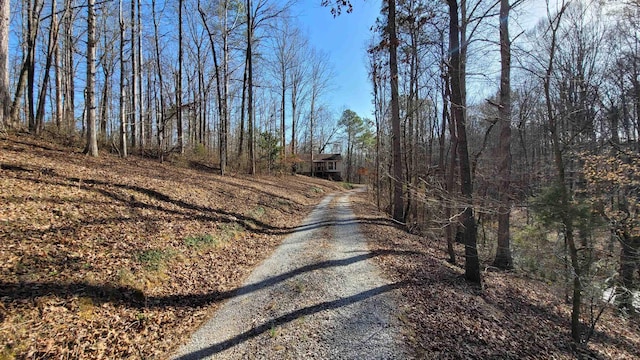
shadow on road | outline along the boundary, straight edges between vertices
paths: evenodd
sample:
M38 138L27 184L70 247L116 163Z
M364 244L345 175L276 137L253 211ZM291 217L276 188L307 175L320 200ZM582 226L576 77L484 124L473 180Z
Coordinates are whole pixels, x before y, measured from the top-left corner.
M225 341L197 351L179 357L174 360L191 360L202 359L219 353L268 331L273 327L282 325L293 321L299 318L322 312L322 311L335 309L350 305L384 293L403 287L408 285L409 281L401 281L372 289L347 297L331 301L324 302L297 310L268 321L232 338Z
M138 289L127 287L118 287L107 285L98 285L86 283L25 282L14 283L8 282L0 282L0 303L38 298L43 296L54 295L61 298L70 298L74 296L83 296L91 298L96 303L112 302L124 306L137 308L178 307L199 307L251 293L277 284L304 273L322 269L345 266L379 256L388 255L414 255L419 253L408 251L383 250L383 251L367 252L344 259L323 261L298 268L282 274L265 279L257 283L243 286L233 290L220 292L216 291L203 294L172 295L157 297L152 296L148 297Z

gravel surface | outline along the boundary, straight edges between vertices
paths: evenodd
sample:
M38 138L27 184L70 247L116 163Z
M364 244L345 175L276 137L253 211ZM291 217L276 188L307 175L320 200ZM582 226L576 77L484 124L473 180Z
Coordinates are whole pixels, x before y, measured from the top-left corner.
M180 348L174 358L179 360L212 358L219 359L406 359L408 355L404 344L394 299L394 291L398 286L382 279L377 269L370 260L373 255L367 249L365 240L359 231L357 221L350 207L349 194L326 197L304 221L297 231L288 237L272 256L254 271L234 297L222 306L210 320L193 335L189 343Z

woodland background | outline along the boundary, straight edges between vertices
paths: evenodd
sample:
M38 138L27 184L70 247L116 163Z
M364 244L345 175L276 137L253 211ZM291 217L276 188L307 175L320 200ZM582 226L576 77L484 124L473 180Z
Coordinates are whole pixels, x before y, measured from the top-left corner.
M376 204L411 231L447 244L449 261L457 264L456 241L464 245L465 278L472 284L482 285L481 266L522 270L557 285L571 305L571 335L576 344L588 341L605 303L613 299L623 316L636 313L633 303L640 276L640 155L640 55L638 41L640 6L637 2L565 1L547 3L545 13L532 28L513 21L511 15L533 5L526 1L382 1L380 19L373 25L368 55L374 114L360 114L328 108L322 99L335 82L327 55L312 48L287 10L292 3L266 0L147 2L137 1L1 0L0 55L3 132L24 129L37 136L50 132L72 141L83 141L86 153L97 157L99 149L125 156L133 153L163 160L175 156L198 156L212 172L289 173L302 153L342 152L345 157L347 182L370 183ZM356 2L321 1L339 17L358 10Z

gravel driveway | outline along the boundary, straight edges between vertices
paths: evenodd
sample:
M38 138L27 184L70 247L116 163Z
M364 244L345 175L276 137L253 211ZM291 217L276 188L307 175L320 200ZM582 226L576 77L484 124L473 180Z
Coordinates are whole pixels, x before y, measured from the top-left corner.
M383 280L370 259L373 255L367 249L365 240L358 230L358 224L350 208L349 194L337 196L331 195L325 198L303 222L262 265L256 269L232 299L225 303L208 322L195 333L187 344L180 348L174 358L179 360L212 358L219 359L404 359L408 357L402 338L393 292L399 285Z

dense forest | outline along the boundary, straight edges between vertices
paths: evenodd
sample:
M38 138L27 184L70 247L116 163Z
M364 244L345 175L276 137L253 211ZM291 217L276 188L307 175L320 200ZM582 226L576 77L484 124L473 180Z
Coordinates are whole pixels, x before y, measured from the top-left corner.
M384 1L367 50L374 114L360 114L328 108L322 98L331 90L334 74L329 57L310 44L289 10L293 2L269 0L221 1L179 0L175 2L43 0L0 0L3 16L0 25L0 86L2 131L26 130L37 136L51 133L83 142L87 154L97 156L102 151L158 157L198 155L206 157L223 176L231 169L249 173L291 172L300 155L341 150L346 159L346 180L369 184L377 204L410 231L447 243L449 262L463 264L467 281L482 286L481 266L521 270L556 284L572 307L571 334L576 342L588 341L605 303L614 300L623 315L636 312L633 295L640 281L640 51L639 47L640 7L636 2L564 1L537 4L521 1L424 1L418 0ZM358 10L358 2L319 0L338 17ZM457 259L455 246L464 245L464 259Z

